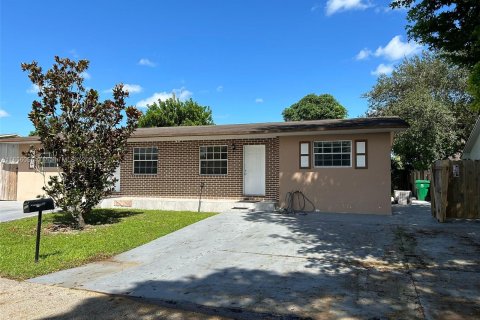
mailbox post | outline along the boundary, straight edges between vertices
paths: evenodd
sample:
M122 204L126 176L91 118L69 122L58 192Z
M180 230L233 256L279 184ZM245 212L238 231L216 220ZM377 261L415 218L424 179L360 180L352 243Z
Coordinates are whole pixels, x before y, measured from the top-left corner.
M43 210L54 210L54 204L53 199L49 198L39 199L25 201L23 205L23 209L24 213L38 212L37 230L36 241L35 259L35 263L38 263L39 256L40 240L41 229L42 215Z

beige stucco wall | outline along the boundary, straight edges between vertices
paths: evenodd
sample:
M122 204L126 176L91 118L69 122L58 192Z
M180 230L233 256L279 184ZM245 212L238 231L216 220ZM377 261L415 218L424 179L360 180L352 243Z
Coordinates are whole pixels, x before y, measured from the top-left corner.
M285 206L285 197L287 192L298 190L302 191L315 205L317 209L323 212L336 212L382 214L391 214L390 192L391 188L390 161L391 133L375 133L373 134L304 136L279 137L280 158L280 200L281 206ZM311 156L313 152L313 141L352 140L352 148L354 152L354 141L365 138L368 142L368 169L355 169L354 162L354 153L352 155L352 167L338 168L313 168L313 155L311 158L312 169L299 169L299 141L311 141Z
M22 152L28 151L30 145L20 145L20 159L18 165L17 192L17 200L21 201L33 199L37 198L38 195L43 195L42 187L44 186L44 181L48 183L50 176L58 175L58 172L56 168L46 168L45 177L40 173L34 170L29 168L29 162L26 157L22 156Z
M34 199L39 195L43 195L44 193L42 189L44 185L44 178L42 174L35 172L22 172L18 171L17 194L17 200L22 201ZM45 181L49 182L49 177L53 175L58 175L55 173L49 172L45 174Z

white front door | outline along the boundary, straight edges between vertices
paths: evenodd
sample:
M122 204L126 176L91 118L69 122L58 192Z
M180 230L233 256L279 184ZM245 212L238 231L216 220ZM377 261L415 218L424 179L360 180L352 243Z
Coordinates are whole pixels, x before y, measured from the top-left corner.
M244 145L244 195L250 195L265 196L265 145Z

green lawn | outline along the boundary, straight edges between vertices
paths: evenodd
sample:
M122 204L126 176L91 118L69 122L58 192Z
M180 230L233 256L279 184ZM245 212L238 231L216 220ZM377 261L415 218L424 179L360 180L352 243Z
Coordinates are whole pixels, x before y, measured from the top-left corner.
M176 211L97 209L85 220L91 227L83 231L72 231L64 233L50 232L48 226L66 222L65 216L57 213L43 215L43 220L39 263L34 264L34 258L36 235L36 217L28 218L4 223L0 223L0 277L15 279L25 279L81 265L90 262L104 259L136 247L191 224L213 215L212 213L180 212Z

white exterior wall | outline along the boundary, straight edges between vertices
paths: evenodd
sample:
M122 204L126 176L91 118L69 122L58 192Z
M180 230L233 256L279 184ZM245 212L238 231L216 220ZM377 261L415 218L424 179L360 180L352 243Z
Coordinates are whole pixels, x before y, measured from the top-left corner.
M467 158L473 160L480 160L480 136L477 136L477 138L470 152L462 158Z
M480 160L480 117L479 117L469 137L465 146L464 151L461 158L463 159L476 160Z

